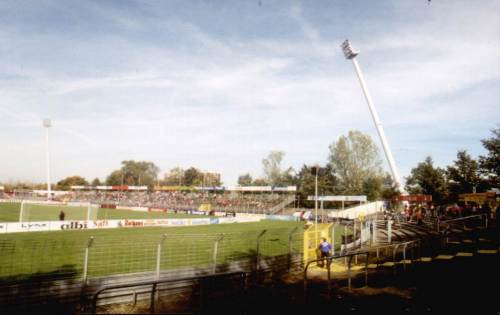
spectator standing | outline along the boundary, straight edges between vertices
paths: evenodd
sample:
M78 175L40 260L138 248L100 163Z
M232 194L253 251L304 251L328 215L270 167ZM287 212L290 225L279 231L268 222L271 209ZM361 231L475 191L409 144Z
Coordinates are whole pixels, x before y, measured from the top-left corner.
M418 209L416 213L416 215L417 225L421 225L423 224L423 220L422 209Z
M320 253L320 257L321 259L319 262L319 266L322 267L324 266L326 259L326 257L329 257L332 249L332 245L328 242L326 238L323 237L321 242L318 247Z

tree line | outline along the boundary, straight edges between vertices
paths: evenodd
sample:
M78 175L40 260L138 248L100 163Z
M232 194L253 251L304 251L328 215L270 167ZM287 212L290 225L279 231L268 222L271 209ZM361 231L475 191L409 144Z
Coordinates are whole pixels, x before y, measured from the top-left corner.
M320 164L309 165L305 164L298 170L283 165L284 151L271 151L262 161L262 177L254 178L248 173L238 176L238 184L244 186L296 186L299 206L311 207L313 203L306 200L308 196L314 195L316 175L318 180L318 195L366 195L369 200L390 199L400 193L389 173L383 171L379 150L369 135L353 130L342 136L330 145L327 160ZM459 150L455 161L450 165L443 168L435 166L432 157L427 157L413 168L406 180L405 190L411 194L430 194L436 203L457 202L460 193L483 192L500 186L500 129L493 129L491 137L480 141L488 153L475 159L465 150ZM59 181L53 188L60 190L69 190L72 185L123 185L146 186L150 189L157 185L178 186L222 186L219 173L205 172L195 167L183 168L175 167L164 174L163 178L159 178L160 169L153 162L126 160L121 162L121 167L111 172L102 183L97 177L90 182L80 176L71 176ZM46 184L19 183L3 185L7 191L15 189L46 189Z
M284 152L278 151L273 151L262 161L264 177L253 180L250 174L241 175L238 180L239 185L258 185L267 184L279 186L288 185L296 185L298 190L299 206L311 207L313 203L306 200L308 196L314 195L315 187L316 169L318 180L318 195L366 195L369 200L390 200L401 193L391 176L382 170L382 161L377 147L369 136L358 131L349 131L347 135L343 135L335 142L330 145L328 158L323 165L304 165L297 173L291 168L282 168L281 164L284 156ZM410 194L421 194L432 195L434 202L439 204L457 202L461 193L485 192L493 188L500 188L500 129L493 129L491 137L480 141L488 153L475 159L465 150L458 150L456 159L450 165L443 168L435 166L432 157L428 156L415 167L411 169L410 175L406 179L405 190Z
M475 159L465 150L459 150L452 164L443 168L435 167L432 157L428 156L414 168L412 170L406 181L406 190L412 194L427 194L433 196L433 200L437 203L448 203L458 201L459 195L465 193L484 192L493 188L500 188L500 129L494 129L490 138L481 140L482 145L487 150L487 155L482 155Z

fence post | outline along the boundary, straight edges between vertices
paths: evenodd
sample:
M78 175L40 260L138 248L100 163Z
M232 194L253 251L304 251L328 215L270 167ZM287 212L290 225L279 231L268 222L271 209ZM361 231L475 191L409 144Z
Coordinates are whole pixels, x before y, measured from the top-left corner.
M356 232L356 219L353 219L353 243L355 243L357 237Z
M405 273L406 271L406 250L408 243L405 243L403 247L403 267Z
M347 225L344 225L344 253L347 252ZM347 257L344 257L344 264L347 264Z
M400 244L395 244L393 250L393 261L394 265L393 270L394 274L396 274L396 253L398 248Z
M391 243L392 233L392 221L390 218L387 222L387 233L388 241L389 245Z
M92 244L94 239L92 235L88 240L87 243L85 250L84 259L83 274L82 279L82 283L80 295L80 306L82 310L83 311L84 311L86 307L86 303L85 292L87 284L88 265L89 253L89 248L90 248Z
M262 237L267 231L265 228L264 230L262 230L260 234L259 234L257 238L256 255L256 270L259 271L260 269L260 241Z
M329 260L327 257L327 266L328 270L327 271L328 287L328 292L330 298L331 290L331 265L332 261L331 257Z
M88 240L87 243L85 250L84 261L83 277L82 284L82 292L87 284L88 265L89 248L93 245L92 244L94 239L92 235Z
M373 222L373 219L371 219L369 223L369 228L370 242L370 246L374 245L373 244L374 230Z
M368 284L368 271L369 255L369 251L367 252L366 253L365 270L365 286L369 285Z
M336 226L335 222L332 227L332 233L331 237L332 243L332 255L335 255L335 224Z
M293 234L297 231L298 227L296 227L289 233L288 240L288 270L292 269L291 268L292 254L292 242Z
M162 245L165 240L167 236L166 234L163 234L161 237L160 241L157 246L157 254L156 273L156 280L159 280L160 276L161 255Z
M218 248L219 242L220 241L223 239L224 235L222 234L220 234L215 240L214 246L213 257L213 271L214 275L216 273L217 261Z
M348 290L351 291L351 269L352 255L350 255L348 261Z
M155 312L155 303L157 287L157 283L156 282L152 284L152 289L150 299L150 314L154 314Z

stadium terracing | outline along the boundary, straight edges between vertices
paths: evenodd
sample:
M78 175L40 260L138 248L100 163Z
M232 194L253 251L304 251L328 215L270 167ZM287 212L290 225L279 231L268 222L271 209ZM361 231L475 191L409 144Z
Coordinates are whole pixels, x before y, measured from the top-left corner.
M279 187L269 186L247 186L213 187L177 186L158 186L150 192L146 186L71 186L71 191L55 191L52 200L63 202L88 202L108 206L143 207L155 211L225 211L271 214L276 213L295 201L296 186ZM27 199L46 199L46 191L35 191L15 192L5 197Z

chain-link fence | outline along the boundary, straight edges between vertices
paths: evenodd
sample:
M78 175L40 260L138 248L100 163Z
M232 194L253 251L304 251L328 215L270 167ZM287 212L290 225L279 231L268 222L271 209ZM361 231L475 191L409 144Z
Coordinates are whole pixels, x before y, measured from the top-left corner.
M2 235L0 244L0 304L11 307L27 307L31 303L35 304L52 300L48 297L56 297L60 300L66 298L72 303L90 294L96 289L104 285L164 278L171 278L206 275L224 272L266 270L276 268L287 269L292 265L300 265L303 239L302 229L298 226L258 229L237 231L230 229L223 233L215 230L211 233L188 234L166 229L131 229L129 234L119 234L107 232L94 233L77 231L69 232L72 237L63 237L58 233L39 233L35 239L31 233ZM21 301L31 301L23 306Z

